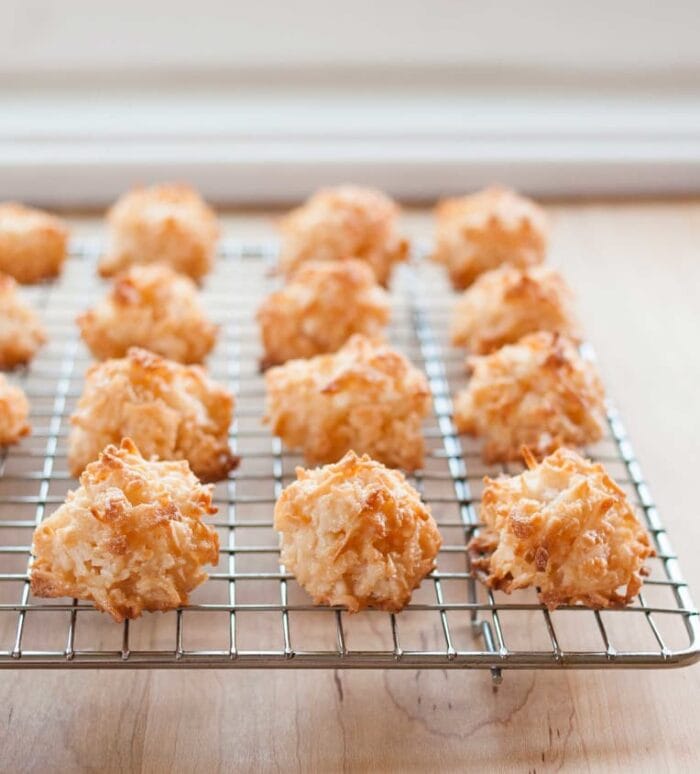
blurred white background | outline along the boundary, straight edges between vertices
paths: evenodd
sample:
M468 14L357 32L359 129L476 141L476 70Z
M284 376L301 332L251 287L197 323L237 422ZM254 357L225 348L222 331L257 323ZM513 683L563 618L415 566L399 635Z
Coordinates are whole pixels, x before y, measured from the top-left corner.
M186 178L219 203L289 201L320 184L349 180L378 185L403 199L426 200L501 179L537 195L658 194L700 191L700 3L692 1L600 0L576 4L549 0L476 2L453 0L384 0L271 2L165 1L5 0L0 7L0 195L54 206L105 203L132 183Z

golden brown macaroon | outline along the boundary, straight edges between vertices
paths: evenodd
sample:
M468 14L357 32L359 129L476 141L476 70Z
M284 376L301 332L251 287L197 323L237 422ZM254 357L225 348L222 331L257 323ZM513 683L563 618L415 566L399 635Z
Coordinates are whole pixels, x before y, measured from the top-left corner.
M457 396L455 403L455 420L458 430L485 438L483 455L487 463L519 459L521 447L527 445L539 458L562 446L581 446L597 441L602 437L605 419L604 392L595 364L581 356L573 342L557 334L540 332L528 335L515 344L506 346L487 356L477 356L467 359L471 377L466 389Z
M0 271L14 277L18 282L26 284L35 283L58 275L67 256L68 230L62 221L49 213L12 202L0 203Z
M638 521L627 497L601 465L584 459L570 449L560 449L539 463L526 451L527 471L514 477L486 478L481 507L481 520L487 528L470 540L469 548L473 569L489 587L507 592L528 587L537 587L540 600L550 608L579 603L595 608L605 608L628 604L641 589L645 560L655 554L647 530Z
M16 282L12 277L0 273L0 368L12 368L29 363L46 339L45 331L35 311L26 304L18 293Z
M201 363L216 343L218 327L207 319L202 308L196 286L189 277L179 274L165 264L151 264L132 267L118 276L106 298L95 307L79 316L77 320L83 338L94 356L99 359L124 357L131 346L141 347L167 358L186 364Z
M269 295L262 304L257 314L265 353L263 367L278 364L294 358L307 358L319 354L334 352L342 346L352 334L361 333L373 338L380 338L390 317L390 306L387 292L377 284L371 268L359 259L338 262L322 262L314 261L303 264L284 288Z
M436 209L437 227L434 260L446 265L454 288L465 289L482 273L507 262L522 268L542 262L546 252L549 229L545 213L537 204L509 189L493 186L472 195L445 200L439 203Z
M24 392L20 388L9 383L4 375L0 372L0 447L17 443L21 438L29 433L31 429L28 422L29 410L29 403Z
M452 318L451 335L453 344L465 346L477 354L489 353L506 344L513 343L527 334L542 330L563 333L573 338L577 336L578 326L572 311L573 294L561 275L556 270L546 266L539 266L523 269L506 265L500 268L484 273L465 291L456 304Z
M364 260L372 266L378 282L388 285L394 264L405 260L408 255L408 241L397 234L398 205L383 193L375 189L346 185L333 188L321 189L309 198L305 204L289 213L281 223L282 241L280 257L280 269L288 277L305 262L311 260L333 261L354 258Z
M119 443L123 437L131 437L147 458L155 456L163 460L187 460L193 472L204 481L216 481L224 478L239 463L228 447L228 429L233 419L234 399L228 390L208 378L204 370L197 366L185 366L162 358L143 349L131 348L125 358L108 360L93 366L87 372L83 393L71 418L72 425L68 441L68 460L71 473L76 476L110 443Z
M274 526L281 534L281 561L317 604L342 605L354 613L369 606L397 613L410 601L412 592L435 566L441 538L433 517L419 495L400 472L386 468L366 455L359 457L351 450L338 463L310 470L296 468L297 480L283 490L275 506Z
M118 622L139 617L143 611L165 611L187 604L189 593L208 578L203 566L217 563L219 542L216 530L201 520L217 511L212 505L210 487L202 486L184 462L147 461L130 439L123 439L120 447L108 446L96 462L91 463L82 475L79 489L68 494L64 504L35 529L32 550L35 559L30 570L31 590L35 597L67 597L91 601Z
M373 342L362 335L354 335L337 353L289 361L266 372L266 421L289 448L302 451L308 464L320 464L337 461L349 450L368 454L385 465L412 470L422 467L424 456L424 442L420 425L430 409L430 393L426 377L402 355L387 346Z
M122 195L107 214L110 233L110 248L99 264L99 271L104 276L111 276L135 264L162 262L169 264L173 269L198 280L211 270L220 231L215 213L205 202L196 190L182 184L163 184L142 188L136 188Z

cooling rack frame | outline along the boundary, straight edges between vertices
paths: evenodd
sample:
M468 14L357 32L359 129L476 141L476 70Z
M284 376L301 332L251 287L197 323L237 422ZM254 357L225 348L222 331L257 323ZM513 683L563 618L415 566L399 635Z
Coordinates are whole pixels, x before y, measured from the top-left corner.
M225 600L197 602L171 613L145 615L155 631L169 628L172 647L163 647L156 636L147 648L134 644L133 630L139 623L113 624L86 602L32 599L28 581L30 530L63 501L53 490L75 484L61 463L71 405L80 393L81 368L89 362L72 320L76 313L95 300L101 286L94 276L100 241L83 239L73 243L67 273L73 276L29 290L34 305L46 316L55 349L13 376L24 386L33 405L31 443L0 450L0 592L13 585L19 592L18 599L0 596L0 668L131 668L487 669L498 683L504 669L588 669L680 667L700 660L699 616L617 410L608 407L608 449L591 456L618 467L617 481L629 491L654 540L657 552L656 569L633 605L616 611L593 611L576 605L550 613L532 597L507 597L484 589L470 573L466 542L477 528L478 482L482 472L474 444L457 433L453 423L451 398L462 369L463 355L446 344L448 290L435 272L427 279L419 274L430 269L418 253L403 270L392 294L395 304L392 338L428 374L434 410L426 432L429 448L427 468L409 478L435 510L451 512L437 518L440 529L462 537L446 540L436 568L404 612L395 615L372 610L353 616L342 609L313 607L282 566L242 570L243 560L278 557L276 542L240 545L237 535L246 530L270 530L273 502L292 475L294 458L258 423L262 397L253 311L262 293L273 283L268 271L275 254L275 244L227 241L221 246L219 264L230 282L211 281L203 291L222 322L222 342L212 363L212 376L227 383L240 401L230 441L244 462L214 493L220 511L213 523L220 530L222 560L207 583L227 588ZM331 622L333 645L312 649L296 646L291 620L299 614L313 614ZM225 647L187 647L185 632L201 614L220 614L227 619ZM239 618L273 614L279 639L275 647L242 647ZM523 614L545 632L548 644L541 647L510 647L503 620L514 613ZM655 647L620 647L610 633L611 622L625 616L642 624ZM62 643L37 647L28 642L28 623L40 613L61 619ZM580 616L587 616L586 628L600 639L598 647L577 648L563 644L558 616L565 612L579 617L567 632L581 635ZM84 622L97 618L112 637L117 629L119 643L89 648L78 641ZM239 587L253 583L276 586L275 601L244 601ZM688 640L684 646L669 644L657 620L671 618ZM404 641L404 621L409 614L431 623L416 623L419 648ZM362 619L370 636L356 646L348 640L349 624ZM243 484L257 481L268 488L266 495L241 495ZM269 473L245 472L246 460L252 462L270 463ZM262 507L264 516L239 518L241 510ZM665 602L646 601L652 591L665 593ZM9 533L28 537L15 544L4 539ZM52 624L37 632L38 641L52 633ZM458 596L451 597L446 587L457 586ZM374 636L382 623L381 645Z

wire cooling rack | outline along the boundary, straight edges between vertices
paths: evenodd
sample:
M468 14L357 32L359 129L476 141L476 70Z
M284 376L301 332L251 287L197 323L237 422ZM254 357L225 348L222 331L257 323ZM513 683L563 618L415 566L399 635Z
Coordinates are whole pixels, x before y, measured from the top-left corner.
M610 408L608 436L587 453L602 462L628 494L654 538L658 556L649 562L651 573L635 602L622 610L596 611L573 605L549 612L538 603L533 589L508 596L487 590L471 576L466 544L478 525L477 511L484 475L520 472L521 466L487 467L481 462L477 442L455 433L450 396L464 384L463 352L451 349L446 333L451 295L440 269L420 259L400 269L392 290L391 342L428 373L434 408L424 428L428 449L425 468L409 478L430 505L444 539L436 569L423 583L404 612L394 615L372 610L352 615L341 609L316 607L279 564L278 539L272 527L272 505L302 459L288 451L261 425L265 385L257 367L260 355L254 313L261 298L275 284L268 271L275 251L273 245L225 243L215 271L202 290L211 317L222 324L220 341L208 364L213 377L227 384L237 394L237 415L230 442L242 459L240 467L214 489L218 514L212 522L221 537L220 561L207 582L194 592L188 606L173 612L150 614L119 626L85 602L33 598L28 583L33 527L57 508L75 482L66 470L67 421L79 396L90 357L78 337L74 316L107 290L94 271L100 244L84 241L75 245L61 281L25 290L43 317L51 339L28 370L13 375L31 398L34 433L17 446L0 451L0 667L71 668L261 667L306 668L486 668L498 682L502 669L660 667L687 665L699 659L697 612L618 415Z

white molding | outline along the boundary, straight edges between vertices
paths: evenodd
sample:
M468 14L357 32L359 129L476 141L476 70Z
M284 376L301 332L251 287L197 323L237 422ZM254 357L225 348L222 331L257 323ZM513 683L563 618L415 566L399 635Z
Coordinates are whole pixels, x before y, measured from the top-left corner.
M0 95L4 109L0 114L0 198L15 198L51 206L104 205L132 184L168 179L184 179L198 186L208 198L220 203L281 202L298 199L319 185L350 181L376 185L405 200L425 200L473 189L498 179L537 195L614 195L692 193L700 192L700 99L665 94L610 96L555 94L461 94L458 90L436 93L426 88L410 94L394 91L370 94L306 90L293 93L248 91L234 94L207 89L189 93L44 91Z
M369 143L239 143L202 146L198 143L138 144L125 147L45 145L0 153L0 198L13 198L56 207L107 204L130 185L161 180L186 180L198 186L209 199L222 203L284 202L305 196L315 187L346 181L375 185L404 200L426 200L470 190L501 180L538 196L668 194L698 193L700 189L700 146L668 147L621 142L591 145L564 143L542 147L536 144L456 143L435 148L430 144Z

